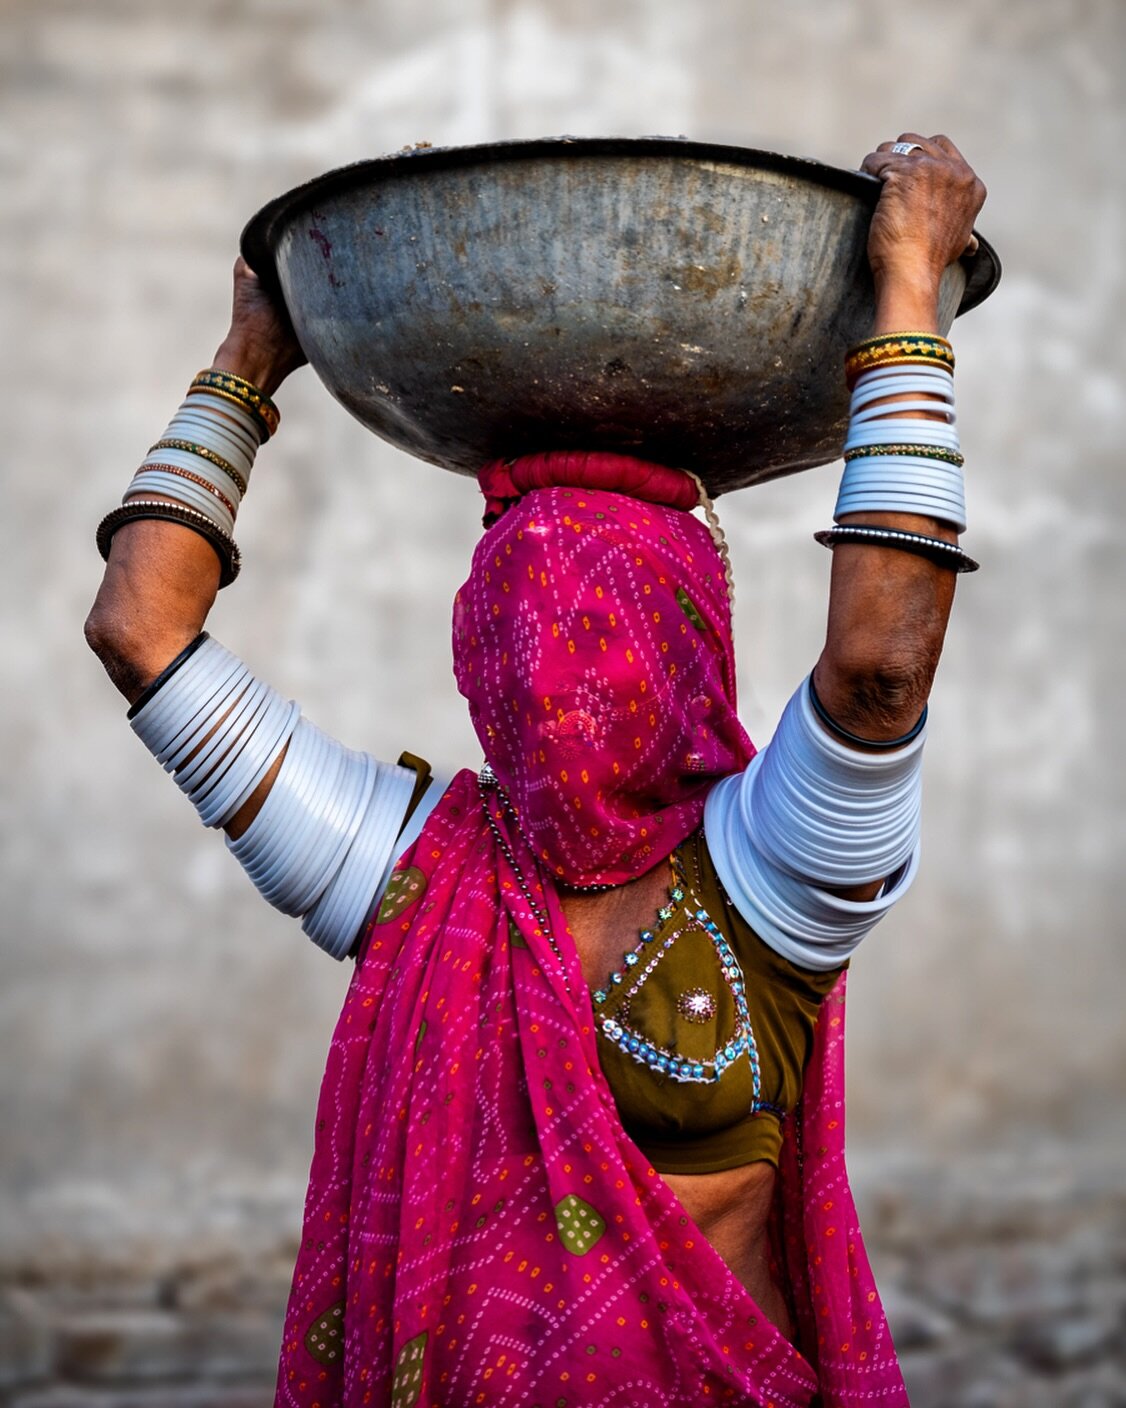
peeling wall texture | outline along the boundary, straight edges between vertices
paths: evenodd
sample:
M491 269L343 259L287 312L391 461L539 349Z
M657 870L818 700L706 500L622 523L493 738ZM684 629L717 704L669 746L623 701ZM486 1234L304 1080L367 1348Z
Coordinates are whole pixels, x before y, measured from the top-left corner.
M971 1208L978 1188L999 1228L1009 1207L1105 1208L1126 1109L1122 955L1126 825L1118 707L1126 692L1122 645L1126 310L1123 296L1126 9L1118 0L989 0L928 6L752 0L420 0L361 5L344 0L7 0L0 15L0 416L4 484L3 937L0 991L0 1269L20 1294L86 1285L83 1314L104 1313L103 1278L148 1285L139 1315L172 1314L151 1286L209 1261L277 1280L297 1232L322 1060L348 975L267 907L137 742L80 629L101 573L92 531L226 329L230 269L241 224L271 196L324 169L425 139L439 145L541 135L679 133L855 164L879 141L909 129L953 135L991 188L981 225L1006 264L999 293L954 329L971 522L966 544L985 570L963 581L931 711L923 873L911 895L867 943L852 967L849 1068L852 1166L892 1282L909 1263L950 1188ZM306 370L282 390L283 430L263 452L238 528L246 569L213 613L211 630L344 741L390 758L409 747L449 770L479 759L449 668L449 606L480 527L475 485L408 459L354 424ZM810 537L830 516L839 466L725 497L720 506L736 565L743 716L760 743L822 644L829 557ZM987 1275L971 1246L946 1283L953 1331L918 1330L975 1364L957 1314ZM0 1309L0 1351L35 1364L9 1380L46 1383L57 1348L9 1349Z

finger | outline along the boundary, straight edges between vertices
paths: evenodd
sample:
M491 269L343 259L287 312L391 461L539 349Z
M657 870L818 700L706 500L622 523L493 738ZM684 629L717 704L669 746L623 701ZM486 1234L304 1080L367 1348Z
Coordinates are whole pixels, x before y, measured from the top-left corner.
M963 257L968 257L976 254L980 246L979 238L975 234L971 234L970 238L963 252Z
M964 163L966 159L951 139L941 134L933 136L930 140L933 145L946 155L956 160Z
M894 170L904 171L914 159L911 155L907 156L889 151L880 150L867 155L859 168L863 171L882 180Z
M907 144L912 144L918 147L926 154L930 156L942 156L942 149L936 146L933 140L915 132L906 132L899 135L897 142Z
M905 146L912 146L923 152L921 144L912 139L900 138L893 141L889 140L879 144L876 151L881 154L906 155L914 155L914 152L904 152L896 149Z

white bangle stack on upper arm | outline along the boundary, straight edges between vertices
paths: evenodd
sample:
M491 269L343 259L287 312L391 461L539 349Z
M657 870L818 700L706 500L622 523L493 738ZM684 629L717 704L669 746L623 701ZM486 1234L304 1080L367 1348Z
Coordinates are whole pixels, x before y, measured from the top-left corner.
M257 816L242 836L227 843L266 900L289 915L302 915L305 933L333 956L341 959L351 950L395 859L395 845L417 781L413 769L379 763L367 754L349 750L300 717L299 707L256 679L245 665L217 642L207 638L188 656L131 717L131 725L192 801L205 825L218 827L230 820L264 779L284 747L288 746L277 776Z
M822 971L844 963L867 933L909 885L917 868L921 786L920 763L925 731L899 751L862 753L829 736L816 720L804 681L786 708L773 738L743 773L723 779L711 790L705 812L705 837L716 870L734 906L772 948L800 966ZM889 877L881 894L871 901L850 901L833 894L827 887L846 888Z

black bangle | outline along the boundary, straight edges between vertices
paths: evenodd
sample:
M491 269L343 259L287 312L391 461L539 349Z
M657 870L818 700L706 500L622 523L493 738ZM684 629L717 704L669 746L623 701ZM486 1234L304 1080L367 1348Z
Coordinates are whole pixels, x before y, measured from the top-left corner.
M132 720L179 669L209 637L208 632L203 631L193 640L167 665L160 672L130 707L127 713L127 720Z
M816 541L830 548L849 541L865 543L896 549L920 556L957 573L967 573L979 570L980 564L969 556L960 546L938 538L877 525L848 524L817 532L813 535Z
M207 540L218 556L221 566L219 587L223 588L233 582L241 569L241 555L234 539L202 512L176 502L160 500L132 499L108 513L99 524L96 535L97 545L103 559L108 559L113 536L125 523L146 519L173 522L190 529Z
M863 748L882 751L902 748L915 739L922 731L926 723L929 706L925 705L917 723L905 734L892 740L873 740L861 737L850 732L841 725L827 712L816 691L811 673L808 679L808 689L810 702L818 718L830 732L846 742Z

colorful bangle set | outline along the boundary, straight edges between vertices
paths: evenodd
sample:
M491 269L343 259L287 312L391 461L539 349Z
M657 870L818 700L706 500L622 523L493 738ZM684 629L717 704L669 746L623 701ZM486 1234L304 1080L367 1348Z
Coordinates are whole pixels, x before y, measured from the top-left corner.
M851 392L849 429L844 448L845 467L833 516L838 526L815 534L816 541L832 548L844 543L861 543L914 553L957 572L975 571L979 566L960 547L941 538L879 524L841 523L844 517L862 513L888 512L929 518L963 532L966 526L963 463L956 426L953 386L954 355L948 341L936 335L917 331L879 335L851 348L845 359L846 380Z
M856 344L847 351L845 363L846 380L849 390L853 389L861 375L874 369L908 365L941 368L953 373L955 365L953 350L948 340L935 334L908 331L878 335Z
M236 578L242 562L233 532L239 506L247 490L257 448L276 431L281 417L268 395L234 373L213 369L200 372L192 381L183 404L161 437L153 444L126 491L120 506L106 515L98 526L96 541L103 558L108 558L114 532L129 522L148 519L178 523L203 537L212 547L220 561L220 588Z
M206 369L197 374L192 383L192 389L206 390L233 403L251 414L262 431L262 440L269 439L277 430L280 423L280 413L268 395L248 381L232 373L217 369Z

